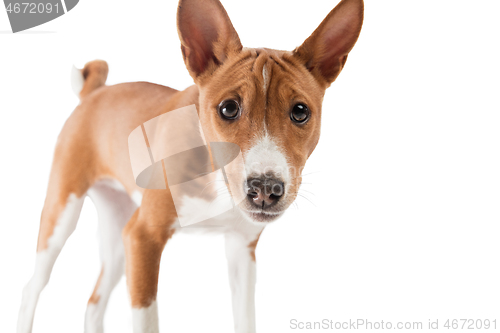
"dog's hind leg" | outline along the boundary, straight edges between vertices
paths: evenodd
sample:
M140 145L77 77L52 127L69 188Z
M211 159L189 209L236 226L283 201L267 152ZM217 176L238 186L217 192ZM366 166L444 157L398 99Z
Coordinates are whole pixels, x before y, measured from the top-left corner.
M34 274L29 282L24 289L21 306L18 319L17 330L18 333L27 333L31 332L33 324L35 309L41 292L48 282L52 269L57 258L66 241L75 229L84 200L85 194L74 192L69 193L62 191L52 191L49 185L49 191L45 203L42 214L35 268Z
M85 333L103 333L103 320L107 304L112 291L119 281L124 273L125 260L122 233L123 228L138 207L117 181L106 180L97 183L87 192L95 205L98 213L99 225L99 246L102 268L93 293L89 300L85 318Z
M94 181L102 172L95 160L95 155L86 134L82 132L83 126L79 126L78 115L74 117L78 111L78 107L65 124L57 142L45 201L41 216L36 259L35 270L33 276L23 291L23 296L17 326L17 333L29 333L32 329L35 311L39 296L49 280L51 272L56 260L66 241L75 229L87 191Z

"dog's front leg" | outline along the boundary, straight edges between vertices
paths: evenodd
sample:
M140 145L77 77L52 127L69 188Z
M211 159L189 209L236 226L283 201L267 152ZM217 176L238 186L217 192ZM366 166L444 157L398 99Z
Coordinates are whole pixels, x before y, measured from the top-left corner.
M236 333L253 333L256 331L255 320L255 292L256 274L255 249L260 233L248 235L236 232L230 232L225 235L225 241L226 257L228 261L228 268L229 278L232 295L233 314L235 330Z
M167 241L173 233L172 224L176 217L171 197L157 191L156 195L146 192L143 201L143 205L138 209L124 229L123 235L126 257L126 272L127 282L132 308L133 333L159 333L158 312L156 300L161 255Z

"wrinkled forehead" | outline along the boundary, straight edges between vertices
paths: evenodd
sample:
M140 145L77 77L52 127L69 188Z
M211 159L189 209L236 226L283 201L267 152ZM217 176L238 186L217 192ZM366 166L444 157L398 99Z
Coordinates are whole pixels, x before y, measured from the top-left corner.
M311 106L317 103L314 99L322 100L321 89L305 66L293 57L292 52L267 49L249 49L245 48L242 52L228 60L212 75L207 93L213 97L214 102L227 98L239 98L247 106L252 105L258 107L278 107L290 100L299 99Z

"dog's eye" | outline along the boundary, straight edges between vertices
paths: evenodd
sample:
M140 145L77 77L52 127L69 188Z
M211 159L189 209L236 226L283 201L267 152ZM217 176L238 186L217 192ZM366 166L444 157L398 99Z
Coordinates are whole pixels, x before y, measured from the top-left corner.
M237 101L233 100L225 100L219 104L219 112L222 117L229 120L236 119L239 115L240 107Z
M307 106L301 103L299 103L293 106L290 116L292 120L293 121L297 123L302 123L306 122L309 117L310 113L310 112Z

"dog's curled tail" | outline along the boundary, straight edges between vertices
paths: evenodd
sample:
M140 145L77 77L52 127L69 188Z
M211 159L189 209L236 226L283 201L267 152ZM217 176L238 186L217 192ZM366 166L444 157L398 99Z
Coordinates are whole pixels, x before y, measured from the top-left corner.
M87 95L100 87L105 85L108 73L108 65L105 61L101 60L96 60L86 63L83 69L78 69L73 66L71 77L71 82L72 88L76 95L80 97L80 101Z

